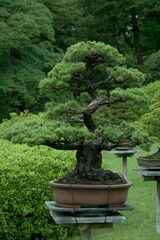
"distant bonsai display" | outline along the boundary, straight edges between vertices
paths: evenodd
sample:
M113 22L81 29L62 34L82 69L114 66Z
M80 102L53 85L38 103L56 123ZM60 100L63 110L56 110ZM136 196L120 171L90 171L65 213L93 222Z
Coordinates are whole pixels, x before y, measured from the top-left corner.
M69 47L61 62L57 64L49 73L47 78L41 81L40 85L41 93L46 94L50 100L46 105L46 112L37 114L38 115L24 114L14 120L10 119L10 124L6 122L0 129L1 137L5 138L15 143L26 143L30 145L46 145L52 148L63 150L76 150L76 154L77 162L75 168L71 173L61 180L62 182L79 183L83 182L87 183L94 182L99 183L114 184L122 183L126 181L122 175L108 170L101 169L102 157L101 151L106 150L110 150L118 146L140 146L144 148L150 145L149 135L143 129L139 128L133 123L133 118L135 121L137 112L144 103L143 93L140 88L144 80L144 75L136 69L127 69L124 58L115 48L100 42L89 41L78 43Z

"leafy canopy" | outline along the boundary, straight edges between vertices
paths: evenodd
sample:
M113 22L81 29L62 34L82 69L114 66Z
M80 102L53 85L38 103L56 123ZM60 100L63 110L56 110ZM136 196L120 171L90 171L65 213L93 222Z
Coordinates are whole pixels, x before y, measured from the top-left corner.
M7 117L9 112L27 109L37 101L39 89L38 90L39 81L44 78L49 69L54 65L57 58L54 48L55 37L54 36L53 21L51 13L43 4L37 1L27 0L28 1L18 0L7 0L1 1L0 14L1 18L0 25L0 60L1 64L0 69L0 120Z
M99 138L103 139L104 146L111 147L123 143L128 143L145 146L144 144L148 142L148 137L147 133L136 127L128 118L128 122L120 121L113 123L108 114L108 110L115 104L119 102L135 102L142 101L141 94L137 94L137 87L141 86L144 80L144 75L135 69L126 69L124 57L114 48L101 42L88 41L86 42L80 42L72 46L68 49L61 62L55 65L55 67L48 73L48 77L41 81L40 85L41 93L49 93L53 101L46 105L46 111L37 115L23 115L13 124L7 127L2 127L1 136L6 138L14 142L21 142L31 144L44 144L55 148L64 149L77 149L84 141L95 140ZM59 98L57 103L57 94L59 94Z

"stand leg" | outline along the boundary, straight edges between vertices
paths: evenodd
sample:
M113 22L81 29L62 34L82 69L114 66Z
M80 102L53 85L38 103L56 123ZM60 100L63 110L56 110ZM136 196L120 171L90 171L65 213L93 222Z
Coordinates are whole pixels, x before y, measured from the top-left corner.
M123 159L123 165L122 172L126 179L127 179L127 157L125 156L124 155L122 161Z
M85 230L81 231L82 235L82 240L91 240L91 230L92 229L88 228Z
M81 236L82 238L80 239L85 240L91 240L91 229L89 225L88 224L84 224L84 225L79 226L79 230L81 231Z
M156 230L159 235L160 233L160 181L157 181L157 193L156 198L157 212L157 217Z

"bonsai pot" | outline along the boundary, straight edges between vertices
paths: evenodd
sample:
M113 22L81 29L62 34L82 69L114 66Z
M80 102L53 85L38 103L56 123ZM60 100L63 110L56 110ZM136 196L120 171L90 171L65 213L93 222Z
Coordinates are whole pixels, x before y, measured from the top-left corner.
M137 158L137 162L139 166L143 166L151 168L151 167L156 168L156 167L160 167L160 148L157 152L151 155Z
M138 165L140 166L151 167L155 168L156 167L160 167L160 159L153 159L145 157L140 157L138 158L137 159Z
M123 206L125 202L127 199L129 187L133 184L130 182L124 184L110 185L94 185L72 184L65 184L59 183L55 180L56 181L50 181L49 184L52 188L54 200L55 200L58 206L63 207L73 207L92 206L90 207L95 206L100 207L98 206L118 207Z

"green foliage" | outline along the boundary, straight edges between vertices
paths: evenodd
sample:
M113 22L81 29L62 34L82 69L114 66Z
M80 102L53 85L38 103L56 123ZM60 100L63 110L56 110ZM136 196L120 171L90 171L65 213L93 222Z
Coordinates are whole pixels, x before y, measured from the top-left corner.
M124 87L135 87L142 86L142 84L144 81L144 74L139 71L136 69L131 68L127 69L126 67L121 68L123 67L116 66L116 67L109 69L110 75L111 78L115 78L117 82L118 82L123 86L124 83Z
M78 86L83 86L86 79L86 72L89 68L88 64L95 64L94 71L93 81L97 82L101 80L101 73L104 79L105 74L108 79L108 84L110 83L114 85L114 81L111 80L116 78L116 84L119 84L123 87L131 87L140 86L144 80L144 75L137 70L132 68L128 69L122 65L125 61L124 57L114 48L101 42L89 41L85 42L83 41L69 47L63 58L61 63L57 64L49 73L47 78L41 81L40 86L41 90L47 92L49 91L52 92L67 90L72 90L72 86L74 87Z
M159 122L160 116L160 107L158 107L154 109L150 112L145 114L141 117L140 122L145 129L153 136L158 137L156 138L160 139L160 120Z
M63 104L61 103L57 105L55 104L48 104L48 108L47 115L50 119L58 118L56 119L62 120L66 119L66 121L69 115L73 113L73 109L77 109L77 111L79 110L80 115L81 113L81 108L79 104L77 104L79 103L73 100L71 100Z
M14 111L22 111L25 109L33 108L34 104L39 100L39 92L38 85L40 80L44 78L46 74L59 58L61 54L57 49L56 51L54 45L55 40L54 36L53 21L50 11L41 3L37 1L30 1L14 0L16 1L7 0L2 3L0 11L1 15L0 28L1 35L0 36L0 60L1 64L0 69L0 77L1 81L0 88L0 102L3 102L2 107L0 104L0 120L8 117L8 113ZM44 101L42 97L40 101ZM3 106L5 103L5 110Z
M160 108L160 90L159 90L157 91L156 91L151 102L150 109L151 110L153 110L157 108Z
M148 133L143 130L145 129L138 127L135 123L133 124L127 123L124 121L117 126L118 125L110 125L99 128L96 129L95 134L100 136L107 141L109 138L111 142L116 142L118 146L119 145L123 142L124 145L137 145L141 147L143 149L148 150L150 146L150 145L153 140L148 137Z
M1 137L3 136L14 143L26 143L31 146L33 145L37 145L46 144L44 143L48 141L55 142L59 142L63 141L67 144L68 143L76 142L87 138L92 138L91 134L87 132L85 127L79 128L80 127L70 125L70 123L66 123L59 120L56 120L48 119L44 113L40 113L36 115L32 114L24 113L19 116L15 114L12 114L10 120L5 121L0 125Z
M126 56L128 60L126 64L133 67L135 64L135 57L136 41L134 41L134 32L131 14L134 10L136 14L138 30L136 38L140 37L141 41L139 45L139 49L144 59L145 56L145 68L143 69L147 76L145 82L154 81L159 78L159 7L157 0L129 1L130 0L122 1L114 0L106 1L102 0L98 1L68 0L51 0L24 0L2 0L0 3L0 14L1 18L0 25L0 60L1 64L0 69L0 121L8 117L10 112L21 111L25 109L36 110L42 110L43 103L47 98L40 97L38 91L38 82L45 77L47 72L58 62L63 54L63 50L66 51L67 47L80 41L100 41L114 46L118 51ZM68 88L67 82L59 82L54 85L59 87L63 87L65 83ZM76 67L81 66L72 64L72 70ZM66 78L70 76L65 73Z
M147 86L143 86L144 91L145 91L148 96L150 100L150 104L151 103L153 96L160 88L160 80L158 80L154 82L146 85Z
M45 36L46 39L53 41L54 37L54 32L51 27L52 19L50 12L44 5L38 2L34 2L30 0L28 2L20 0L18 1L5 0L2 4L1 13L1 23L0 28L3 34L1 34L1 52L5 52L8 47L16 49L19 48L24 47L24 45L28 45L29 42L38 40L41 36Z
M160 114L160 81L156 81L154 82L149 84L144 87L143 88L146 93L148 96L149 101L149 105L147 110L145 114L140 118L140 123L151 135L160 139L160 120L159 122Z
M45 79L41 81L40 86L42 92L47 94L49 92L53 94L68 92L64 102L64 96L57 101L56 97L53 102L46 105L46 111L37 115L23 114L10 126L5 127L4 122L1 131L1 136L15 143L26 143L30 145L38 145L43 144L60 149L71 149L71 145L76 150L77 143L82 144L82 141L96 139L103 136L108 145L116 143L132 141L135 144L144 145L144 140L148 146L149 139L141 137L136 142L132 136L134 130L127 125L123 128L120 127L120 136L117 130L124 117L126 121L131 122L135 121L143 112L140 107L143 109L147 101L143 91L137 88L141 86L144 80L144 75L137 70L124 66L125 58L114 48L101 42L89 41L86 42L82 41L68 48L61 62L56 64ZM98 131L90 131L88 126L84 120L84 115L87 112L90 125L92 114ZM130 134L122 134L127 128L130 129ZM129 108L130 114L126 115ZM105 134L101 133L103 128ZM103 105L103 110L99 108ZM125 112L123 111L126 105ZM123 135L125 138L120 137ZM13 122L12 118L10 121ZM142 142L139 141L141 138Z
M69 62L88 62L88 58L91 57L92 57L94 63L94 57L96 61L96 62L102 64L103 62L107 65L109 66L113 66L117 64L121 64L125 61L122 55L116 49L109 45L107 45L102 42L91 41L87 41L85 42L83 41L76 44L75 44L68 48L66 53L64 57L64 61ZM96 59L97 54L99 59Z
M47 72L50 71L62 54L61 48L65 51L69 46L80 41L100 41L112 45L127 57L127 66L135 66L135 52L138 51L136 43L140 38L139 51L144 59L144 71L147 75L146 79L146 83L159 79L159 30L159 14L160 12L157 0L125 1L112 0L108 1L102 0L93 1L75 0L40 0L42 1L34 0L1 0L0 5L1 5L0 12L1 19L0 24L0 60L1 64L0 71L1 82L0 89L0 120L8 117L10 112L15 111L22 111L25 109L37 110L46 99L40 98L38 91L38 82L45 77ZM131 16L134 11L137 22L137 34L136 36ZM59 86L65 84L59 81Z
M151 0L153 1L146 0L144 2L145 4L141 7L144 8L144 15L142 18L143 21L141 29L142 35L142 41L144 49L145 51L146 49L150 52L154 52L159 50L160 34L159 18L160 16L160 8L159 1L157 0Z
M67 240L67 229L62 228L55 224L53 220L49 214L49 210L45 206L45 201L52 201L52 194L48 182L53 179L61 178L71 170L75 156L74 152L62 152L45 147L40 146L38 147L28 147L25 145L15 145L8 142L0 140L0 176L1 174L0 183L1 188L0 201L0 233L1 239L6 240L14 239L15 240L28 240L32 239L53 240ZM74 233L75 229L69 231Z
M86 13L85 9L86 5L84 1L82 0L58 0L60 1L55 0L49 1L51 0L42 0L42 1L47 8L49 8L53 15L54 23L54 27L56 39L56 45L60 48L62 48L65 52L67 48L67 47L72 46L71 45L76 43L79 41L88 40L92 40L97 39L94 34L97 34L95 26L95 17L91 15Z
M144 70L146 73L146 83L149 83L160 79L160 63L159 65L160 61L160 50L156 52L154 52L150 54L145 58L144 65Z
M139 53L137 47L139 41L139 51L144 55L148 54L148 52L159 51L159 33L160 29L159 24L159 17L160 13L159 2L156 0L140 0L142 1L136 0L132 1L128 0L122 1L116 0L104 1L106 0L89 1L89 0L85 2L86 13L87 13L94 17L92 23L94 26L95 31L94 34L94 39L108 43L115 47L122 53L129 56L128 59L134 58L134 63L133 60L129 63L135 64L135 52ZM136 14L136 22L133 23L133 14ZM90 25L89 30L92 29L92 25ZM138 40L140 36L141 41ZM134 31L136 26L136 32ZM133 53L133 48L135 50Z
M116 97L121 97L121 98L126 100L127 98L127 101L118 102L112 106L111 107L109 111L109 117L112 122L116 123L124 121L131 122L137 121L140 117L142 115L148 110L149 104L149 100L147 95L143 89L139 88L134 88L132 89L128 89L124 90L120 89L116 89L111 92L111 96Z

